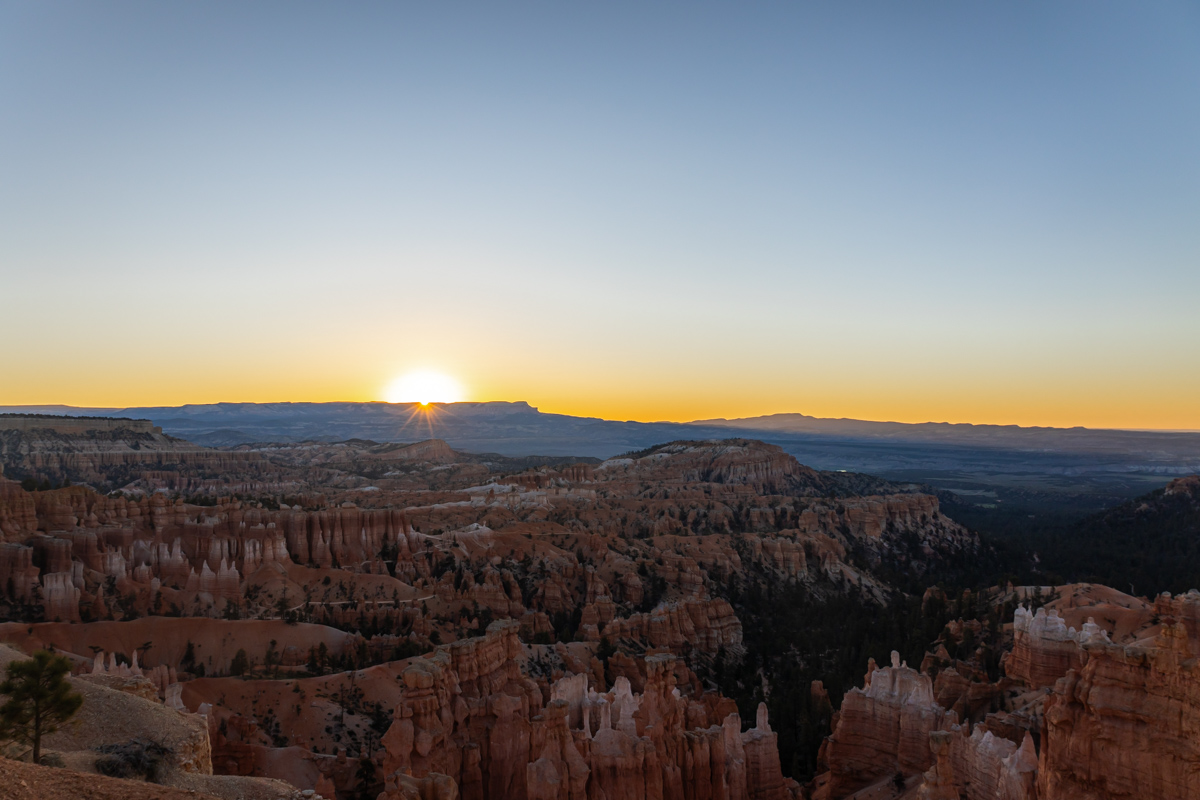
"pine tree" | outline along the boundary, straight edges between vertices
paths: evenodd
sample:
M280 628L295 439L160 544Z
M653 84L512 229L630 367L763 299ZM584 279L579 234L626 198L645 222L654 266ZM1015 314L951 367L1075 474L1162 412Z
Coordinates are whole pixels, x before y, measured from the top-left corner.
M7 695L9 699L0 709L0 738L32 745L33 763L40 763L42 737L53 732L79 709L84 697L72 691L65 678L71 670L71 662L66 658L40 649L28 660L11 662L7 668L7 677L0 685L0 694Z
M250 670L250 663L245 649L239 649L236 653L231 663L230 674L234 676L241 676Z

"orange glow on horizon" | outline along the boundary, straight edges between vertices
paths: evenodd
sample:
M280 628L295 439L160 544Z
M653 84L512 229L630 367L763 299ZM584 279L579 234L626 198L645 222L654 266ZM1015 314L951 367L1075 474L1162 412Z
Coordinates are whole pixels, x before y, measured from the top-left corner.
M159 371L115 370L111 361L82 359L50 369L38 355L19 351L0 385L0 405L62 405L111 409L233 402L383 402L400 399L431 404L413 408L423 413L450 411L434 404L457 401L524 401L544 412L613 420L686 422L718 418L732 419L782 413L801 413L812 417L905 422L941 422L1032 426L1180 430L1200 430L1200 371L1183 369L1171 359L1140 355L1141 362L1067 367L996 363L956 365L953 370L891 358L849 363L831 358L779 366L765 357L761 363L724 357L710 362L666 358L650 352L640 360L590 359L565 350L544 353L470 352L464 347L426 348L422 362L383 361L367 349L352 353L325 343L310 350L271 361L225 363L214 361ZM440 377L453 376L460 394L392 394L400 376L428 374L434 364Z
M398 402L413 403L413 412L427 415L449 410L454 402L523 401L545 413L639 422L689 422L716 418L734 419L795 412L812 417L917 423L938 422L1029 426L1172 430L1200 430L1200 414L1190 404L1161 402L1149 408L1132 398L1045 398L1035 404L1008 397L904 397L852 396L850 390L794 398L769 394L741 396L725 393L707 397L685 392L683 398L633 390L626 397L614 391L575 393L544 385L541 391L522 391L516 388L491 390L486 387L470 399L409 398ZM280 387L273 391L204 390L133 393L125 391L79 391L77 386L58 394L0 391L0 405L65 405L83 408L114 409L231 402L390 402L371 391L338 391L333 387L315 392L310 384L305 392L298 387Z

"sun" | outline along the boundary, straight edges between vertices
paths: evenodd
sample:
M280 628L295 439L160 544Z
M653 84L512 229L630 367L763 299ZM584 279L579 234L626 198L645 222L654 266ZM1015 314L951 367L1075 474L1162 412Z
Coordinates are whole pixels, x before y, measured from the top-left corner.
M413 371L398 378L386 389L385 398L388 403L418 403L425 405L432 403L452 403L462 401L464 396L462 387L457 380L442 373L431 371Z

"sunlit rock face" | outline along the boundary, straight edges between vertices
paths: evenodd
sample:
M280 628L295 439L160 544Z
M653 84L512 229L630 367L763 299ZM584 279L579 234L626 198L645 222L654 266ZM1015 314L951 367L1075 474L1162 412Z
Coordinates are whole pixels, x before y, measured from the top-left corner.
M1150 800L1193 800L1200 797L1200 673L1195 656L1197 643L1188 639L1186 628L1181 622L1166 622L1152 644L1123 647L1095 640L1081 645L1086 664L1058 681L1046 703L1044 736L1038 783L1042 800L1108 800L1112 798L1146 798Z

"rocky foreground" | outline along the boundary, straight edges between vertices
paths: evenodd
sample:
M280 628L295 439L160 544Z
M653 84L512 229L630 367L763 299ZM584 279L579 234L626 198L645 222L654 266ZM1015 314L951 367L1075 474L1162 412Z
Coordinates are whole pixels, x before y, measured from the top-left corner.
M928 583L987 554L977 537L943 516L931 494L863 476L811 471L777 448L748 440L673 443L599 463L557 463L537 468L455 452L436 440L407 446L361 442L245 446L214 452L143 430L50 430L31 424L6 435L5 468L26 482L0 481L0 595L7 618L0 640L26 652L50 646L77 661L77 681L146 704L102 716L126 718L51 744L70 769L93 770L97 745L127 741L152 724L170 745L175 785L218 796L246 796L255 778L330 798L549 800L901 797L1032 798L1200 798L1199 595L1140 600L1097 586L994 589L960 599L934 589L907 601L897 581ZM798 586L814 604L839 601L882 610L912 602L933 631L922 664L868 665L863 686L831 699L823 683L785 687L769 664L752 665L745 597ZM817 774L794 774L795 754L808 728L823 736ZM793 655L819 676L823 659L798 643ZM92 720L112 697L87 695L82 715Z
M834 730L822 750L829 771L818 778L814 798L851 797L904 776L907 790L871 796L912 796L930 800L955 799L1047 800L1125 798L1200 798L1200 676L1195 655L1200 649L1200 592L1177 597L1163 595L1151 603L1096 585L1058 587L1056 598L1033 613L1018 605L1012 627L1013 645L1005 657L1004 676L997 682L982 681L970 664L947 659L945 651L930 654L920 671L896 660L887 668L870 663L863 688L850 691L843 701ZM1019 597L1032 594L1026 589L1012 592Z

